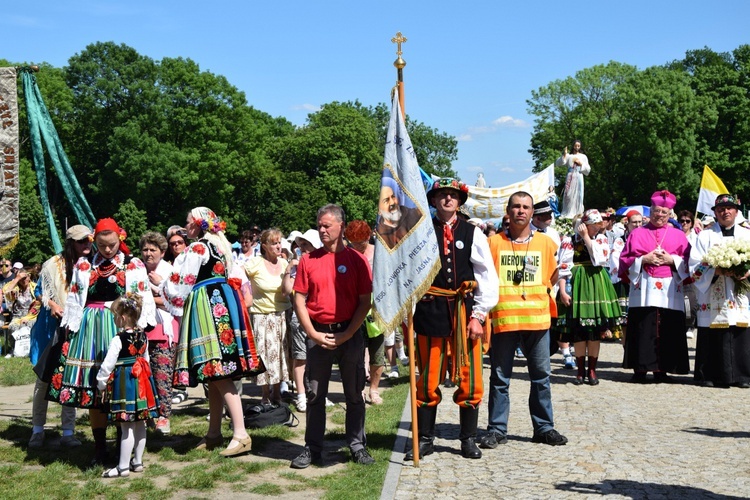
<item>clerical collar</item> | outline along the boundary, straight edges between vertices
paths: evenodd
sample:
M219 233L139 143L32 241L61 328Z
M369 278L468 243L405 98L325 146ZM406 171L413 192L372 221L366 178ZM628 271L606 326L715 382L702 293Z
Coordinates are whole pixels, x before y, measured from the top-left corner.
M729 228L726 228L720 225L721 233L722 231L722 236L734 236L734 231L735 225L731 225L733 226Z

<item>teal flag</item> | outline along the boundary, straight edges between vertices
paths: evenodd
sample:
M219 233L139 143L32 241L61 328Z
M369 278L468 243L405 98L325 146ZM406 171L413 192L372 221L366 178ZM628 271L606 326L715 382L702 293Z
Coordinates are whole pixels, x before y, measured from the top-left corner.
M47 221L51 240L56 253L62 252L62 245L54 222L47 192L47 181L42 140L46 143L48 152L67 199L70 204L79 223L93 228L96 221L77 180L42 97L31 69L26 68L22 70L22 80L30 131L30 140L41 201Z

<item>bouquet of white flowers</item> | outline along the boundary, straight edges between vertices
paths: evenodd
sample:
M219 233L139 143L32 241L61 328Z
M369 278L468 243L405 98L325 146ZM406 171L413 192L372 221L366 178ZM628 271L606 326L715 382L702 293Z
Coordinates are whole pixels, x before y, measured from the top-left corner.
M704 259L705 262L712 267L722 269L724 275L727 275L734 280L738 293L745 293L750 291L750 283L745 279L741 279L750 269L750 240L738 239L734 239L722 245L716 245L710 248Z

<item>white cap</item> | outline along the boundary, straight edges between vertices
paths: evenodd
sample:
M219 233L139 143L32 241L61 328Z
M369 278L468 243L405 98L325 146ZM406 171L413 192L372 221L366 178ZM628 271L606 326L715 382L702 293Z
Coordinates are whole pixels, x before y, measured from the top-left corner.
M23 264L20 262L15 262L12 267L15 269L23 269Z

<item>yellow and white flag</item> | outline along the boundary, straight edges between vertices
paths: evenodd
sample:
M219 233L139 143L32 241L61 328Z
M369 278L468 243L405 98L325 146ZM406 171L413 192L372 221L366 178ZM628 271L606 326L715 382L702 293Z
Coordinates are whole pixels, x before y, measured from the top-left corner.
M729 192L720 178L705 164L703 172L696 211L705 214L713 214L712 208L717 197L721 194L728 194Z
M373 286L374 318L385 332L393 331L400 324L431 285L441 266L437 240L417 160L407 131L396 91L393 97L391 116L387 133L378 209L378 216L373 267Z

